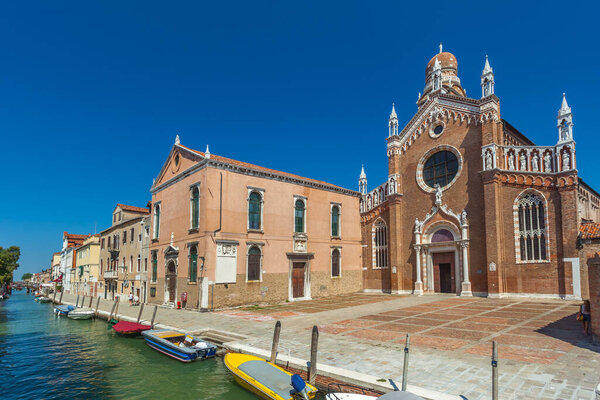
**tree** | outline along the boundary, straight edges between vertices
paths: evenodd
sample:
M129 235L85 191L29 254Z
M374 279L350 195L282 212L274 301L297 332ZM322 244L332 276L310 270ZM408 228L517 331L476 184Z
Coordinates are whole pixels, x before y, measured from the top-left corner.
M2 248L0 245L0 284L3 284L11 282L13 277L13 271L19 267L18 261L20 257L20 248L17 246L12 246L8 248Z
M31 278L33 274L31 273L24 273L21 279L23 281L25 281Z

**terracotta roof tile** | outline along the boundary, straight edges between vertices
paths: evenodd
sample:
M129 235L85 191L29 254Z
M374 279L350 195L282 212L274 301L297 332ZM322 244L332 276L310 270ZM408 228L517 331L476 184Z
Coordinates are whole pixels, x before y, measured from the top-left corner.
M117 206L121 208L124 211L132 212L149 214L149 209L147 208L140 207L127 205L123 204L117 204Z
M581 235L582 240L583 239L596 239L600 238L600 223L591 222L581 223L579 230Z
M327 185L336 188L344 190L348 190L348 189L326 182L313 179L268 168L263 167L256 165L232 159L220 156L210 153L210 160L216 161L251 169L281 175L295 179L299 179L319 184ZM205 153L195 150L179 144L179 146L199 155L205 158Z

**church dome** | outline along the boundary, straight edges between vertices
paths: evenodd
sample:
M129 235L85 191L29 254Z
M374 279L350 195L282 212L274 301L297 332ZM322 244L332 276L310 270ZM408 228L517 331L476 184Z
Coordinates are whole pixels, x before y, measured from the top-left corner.
M435 61L437 59L441 66L441 70L453 70L457 75L457 60L453 53L447 52L440 52L431 59L427 65L426 72L426 78L429 77L432 72L434 67Z

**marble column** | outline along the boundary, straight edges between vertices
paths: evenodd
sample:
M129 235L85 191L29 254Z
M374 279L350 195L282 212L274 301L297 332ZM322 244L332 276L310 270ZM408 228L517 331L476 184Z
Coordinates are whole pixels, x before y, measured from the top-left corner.
M415 248L416 258L416 279L414 287L414 294L421 295L423 294L423 284L421 278L421 246L419 245L415 245L414 248Z
M468 242L464 241L460 243L462 249L463 271L463 280L462 285L461 296L472 296L471 285L469 278L468 254Z

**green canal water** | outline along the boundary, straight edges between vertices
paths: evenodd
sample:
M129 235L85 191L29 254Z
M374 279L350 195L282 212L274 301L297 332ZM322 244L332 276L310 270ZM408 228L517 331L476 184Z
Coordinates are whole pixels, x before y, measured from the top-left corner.
M169 358L149 348L143 339L124 338L115 335L104 320L72 320L68 318L53 316L53 305L36 303L33 296L22 291L14 292L10 300L0 301L0 399L210 399L233 400L257 399L256 397L238 386L228 372L221 358L185 364Z

